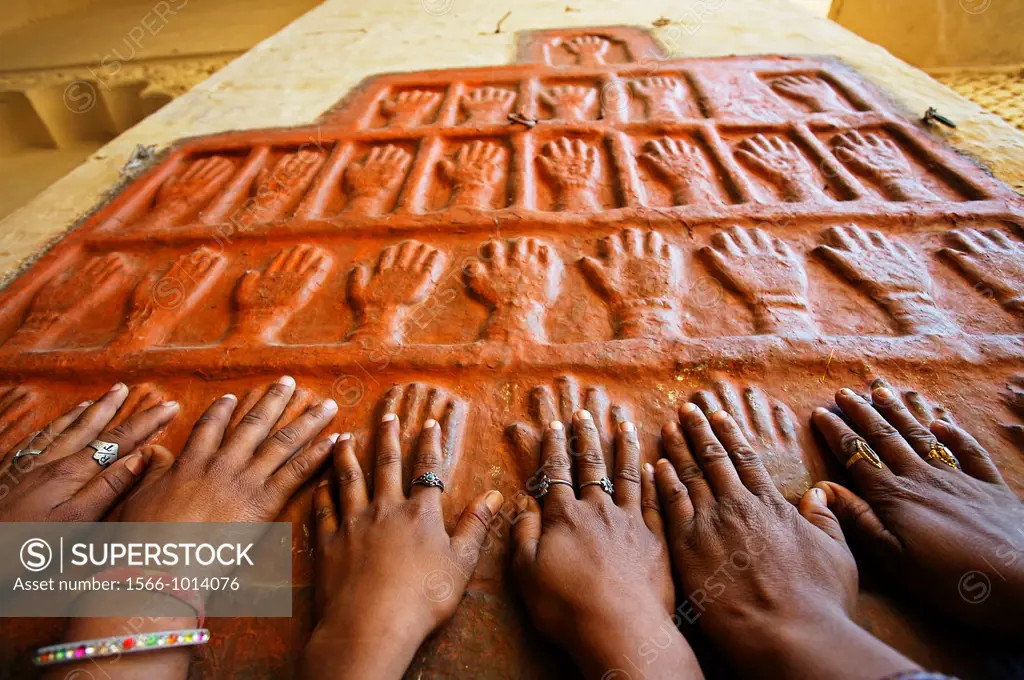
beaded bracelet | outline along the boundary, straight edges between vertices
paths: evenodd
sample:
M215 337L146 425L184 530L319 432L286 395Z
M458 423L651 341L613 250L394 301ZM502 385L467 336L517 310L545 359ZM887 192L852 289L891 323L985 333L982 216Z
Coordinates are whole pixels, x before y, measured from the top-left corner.
M123 654L208 644L210 637L209 630L202 628L175 630L79 641L43 647L37 650L34 659L35 666L46 666L76 661L114 656Z

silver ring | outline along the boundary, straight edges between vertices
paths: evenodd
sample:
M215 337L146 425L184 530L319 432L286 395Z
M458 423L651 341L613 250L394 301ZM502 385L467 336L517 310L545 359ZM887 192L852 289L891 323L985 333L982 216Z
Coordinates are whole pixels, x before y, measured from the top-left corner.
M606 476L598 480L585 482L579 485L581 490L585 487L592 485L598 485L602 491L609 495L613 495L614 491L614 485L611 479Z
M106 442L99 440L95 440L86 445L94 450L93 459L102 467L108 466L117 460L118 456L119 447L118 443Z
M24 456L37 456L42 454L44 452L42 450L26 448L17 451L14 455L12 460L15 461Z
M551 477L545 473L542 473L540 480L536 489L534 492L534 497L540 499L546 496L552 486L560 484L569 486L571 489L573 486L572 482L565 480Z
M427 472L415 478L411 483L411 485L420 485L440 489L442 493L445 491L445 483L433 472Z

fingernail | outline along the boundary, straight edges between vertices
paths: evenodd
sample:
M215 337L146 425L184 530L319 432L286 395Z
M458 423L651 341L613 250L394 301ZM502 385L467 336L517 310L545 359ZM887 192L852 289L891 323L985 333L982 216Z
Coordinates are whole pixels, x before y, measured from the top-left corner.
M237 396L231 393L228 393L221 396L220 399L226 399L234 401L237 401Z
M854 398L857 396L851 389L847 388L843 388L839 390L839 394L849 398Z
M337 403L332 399L327 399L321 403L321 408L327 411L331 411L332 412L337 410Z
M563 430L563 425L559 420L549 422L549 429L557 431Z
M592 420L591 414L586 410L578 410L574 415L578 418L582 420Z
M437 421L433 419L427 419L424 423L423 428L425 429L429 429L434 427L437 425Z
M293 387L297 384L294 378L290 376L282 376L278 381L278 383L287 386Z
M380 422L384 423L392 421L397 419L397 415L393 413L387 413L382 417L382 421Z
M872 392L872 396L877 399L885 401L890 400L893 395L889 389L881 387L876 389Z
M485 498L485 505L492 513L497 512L500 508L503 502L503 496L498 490L490 490Z
M328 479L324 479L318 484L318 488L321 488L329 484L329 480Z
M167 401L165 402L161 405L167 408L177 409L179 405L178 402L174 401Z
M823 504L827 505L827 497L825 493L822 489L818 488L812 488L811 492L818 501Z
M659 466L663 466L670 465L670 461L666 458L662 458L657 461L656 465Z
M712 415L711 419L718 422L724 422L728 421L730 417L728 413L724 409L720 409Z
M140 474L145 466L142 454L140 453L134 453L127 457L125 463L125 467L131 472L134 477Z
M114 393L119 392L127 388L124 383L119 382L110 388L109 393Z
M527 510L530 504L530 497L524 493L519 496L516 502L519 511L523 512Z
M930 425L930 429L933 433L937 430L942 433L947 434L951 432L950 426L946 421L935 419Z
M688 402L682 406L680 410L683 413L688 414L692 414L697 410L697 406L691 402Z
M87 400L82 402L76 407L81 408L85 408L92 405L93 403L91 400Z
M340 440L342 441L346 441L352 439L353 435L351 433L347 432L342 434L341 433Z
M619 430L624 433L630 433L635 432L636 428L635 428L634 424L628 421L625 421L619 424Z
M337 433L331 433L333 434L329 435L328 439L332 444L337 442L341 434Z
M653 473L654 469L653 465L651 463L647 462L648 463L644 463L643 468L645 472L649 473Z
M813 410L812 415L817 416L821 416L828 415L829 411L822 407L817 407Z

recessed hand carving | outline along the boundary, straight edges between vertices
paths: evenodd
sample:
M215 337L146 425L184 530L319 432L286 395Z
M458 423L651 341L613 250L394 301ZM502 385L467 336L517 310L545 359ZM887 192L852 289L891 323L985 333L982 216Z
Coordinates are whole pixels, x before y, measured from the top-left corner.
M272 221L286 216L287 211L298 203L318 172L326 157L325 152L318 150L304 150L282 155L271 170L261 169L257 176L250 201L246 204L242 219L245 224Z
M227 262L224 256L204 247L180 256L165 273L146 277L135 287L125 328L113 342L113 346L128 350L135 349L140 350L161 344L188 315L191 310L209 291L220 276Z
M67 332L84 324L95 311L129 282L131 275L131 269L126 259L118 253L110 254L90 260L78 271L73 270L63 275L55 276L40 288L31 302L25 321L6 343L8 347L23 349L40 349L49 348Z
M739 145L736 155L747 163L749 167L761 174L781 190L783 201L794 202L804 202L817 200L820 195L813 170L794 142L777 136L768 137L758 134L742 141Z
M519 341L537 343L546 343L545 313L558 296L563 269L562 261L553 247L545 242L535 238L518 238L505 241L498 239L489 241L481 247L481 258L468 263L464 273L467 287L474 297L488 307L490 314L482 333L483 339L504 342Z
M761 334L794 335L817 335L817 330L809 306L807 292L808 283L802 262L785 242L761 229L744 230L738 226L716 234L711 239L712 245L701 250L718 272L741 296L752 309L756 331Z
M888 199L896 201L934 201L938 198L917 179L909 162L895 142L873 133L862 134L858 131L854 130L835 136L832 140L835 155L850 168L878 185Z
M784 76L771 82L771 87L777 92L789 98L800 102L808 106L813 112L843 112L848 110L833 88L821 79L805 75L797 75L793 76Z
M151 228L160 228L178 225L191 219L214 198L235 171L235 164L227 158L215 156L193 161L182 174L173 176L164 181L156 194L153 207L147 220Z
M540 481L540 450L541 434L551 421L561 421L567 432L571 431L573 413L582 408L590 413L601 437L603 451L608 457L613 450L614 433L620 423L631 420L628 410L619 404L610 404L603 386L588 386L582 389L575 378L568 376L561 376L554 379L554 394L548 385L537 385L530 390L528 410L531 423L515 422L506 427L505 434L513 455L520 482L526 484L528 491L532 491L531 482Z
M644 147L644 152L641 156L662 180L666 182L672 191L675 204L709 204L716 205L722 203L716 188L716 181L706 158L697 145L681 140L664 137L657 140L649 140Z
M498 143L475 140L459 147L451 160L443 160L440 168L452 186L452 196L448 207L465 207L479 209L490 209L495 191L504 173L505 149Z
M678 120L686 117L686 89L681 81L672 77L658 76L631 81L632 88L637 95L644 99L647 113L647 118L651 120Z
M435 108L442 98L438 92L420 90L401 91L392 99L382 101L381 113L387 119L389 127L409 127L421 125L427 117Z
M274 343L279 332L293 315L304 307L323 284L333 264L333 259L327 251L311 245L299 245L282 251L274 257L265 271L248 270L240 279L235 295L238 312L238 322L226 341L230 344L249 344L255 342Z
M386 248L381 252L376 265L372 270L366 265L357 265L351 272L348 283L348 300L355 313L356 325L349 338L373 338L389 342L400 343L403 339L408 308L425 301L434 289L443 271L445 258L441 251L415 240L407 240Z
M581 269L597 293L610 304L616 327L616 336L622 338L672 338L682 335L679 301L683 276L681 255L678 248L666 243L660 233L653 231L642 232L638 229L625 229L620 233L598 240L599 259L585 257L580 260Z
M1019 419L1024 420L1024 374L1011 376L1007 388L1006 402L1009 407ZM1018 422L1003 423L1003 426L1016 443L1018 447L1024 449L1024 424Z
M949 238L956 248L944 248L940 252L947 257L970 279L983 294L994 296L1007 310L1019 315L1024 315L1024 245L1012 240L1002 232L994 229L988 230L960 229L950 233Z
M760 388L750 385L743 387L741 400L734 385L724 381L718 381L713 390L702 390L693 395L693 400L708 416L723 408L739 426L750 444L761 453L763 462L780 492L790 501L796 504L812 483L795 425L796 419L788 406L764 393Z
M508 115L516 96L514 92L501 88L483 87L474 90L462 97L461 106L467 117L466 124L475 125L486 125L504 123L508 123Z
M590 118L590 113L597 100L597 92L592 88L583 86L564 85L550 87L540 93L541 101L552 109L554 120L585 120Z
M347 212L368 215L375 215L386 212L388 200L396 188L400 186L411 162L411 155L402 148L390 144L383 146L373 147L365 158L359 162L354 162L346 169L344 181L349 200L345 208Z
M376 423L386 414L397 414L400 426L400 445L402 453L403 479L411 482L416 443L426 419L436 420L441 429L441 446L442 456L440 476L447 484L451 483L461 455L461 434L465 427L468 405L465 401L441 387L414 382L408 384L392 386L379 402Z
M585 35L575 37L563 43L566 50L575 56L577 65L591 67L605 64L605 58L610 48L611 43L606 39L596 35Z
M0 456L9 451L12 455L16 446L31 433L34 425L36 426L34 413L35 409L41 405L42 397L31 388L22 385L0 387Z
M908 334L942 334L959 332L956 327L937 306L931 294L932 284L927 267L908 245L894 239L890 240L877 230L867 232L856 225L832 227L824 233L827 244L815 249L835 266L846 279L875 299L895 321L901 332Z
M593 212L601 209L596 193L600 174L600 157L596 148L579 139L562 138L544 144L539 157L540 164L556 186L556 210L575 212Z
M166 393L157 385L150 383L139 383L131 386L128 395L112 421L107 425L107 429L118 427L134 414L139 413L154 407L168 400ZM146 442L141 442L138 446L151 441L152 437Z

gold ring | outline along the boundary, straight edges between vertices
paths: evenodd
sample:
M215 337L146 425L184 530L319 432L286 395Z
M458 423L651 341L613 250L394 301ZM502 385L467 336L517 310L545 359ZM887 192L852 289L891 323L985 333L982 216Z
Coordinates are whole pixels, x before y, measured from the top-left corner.
M933 439L928 453L925 457L925 460L936 460L954 469L960 469L960 465L957 459L948 448L936 439Z
M847 469L851 468L853 464L859 460L864 460L879 470L883 468L880 457L870 447L867 442L860 438L856 438L848 442L844 447L849 455L845 465Z

